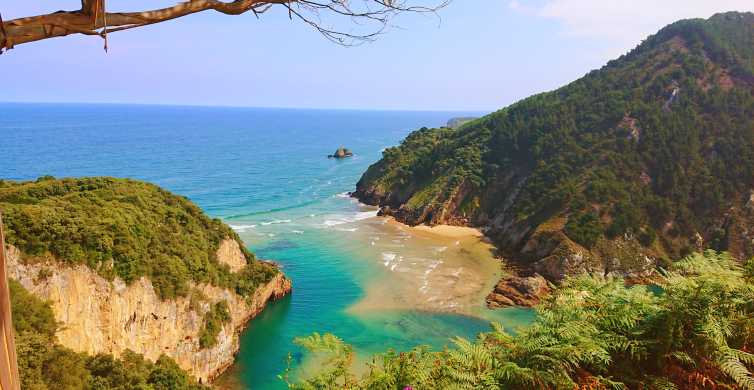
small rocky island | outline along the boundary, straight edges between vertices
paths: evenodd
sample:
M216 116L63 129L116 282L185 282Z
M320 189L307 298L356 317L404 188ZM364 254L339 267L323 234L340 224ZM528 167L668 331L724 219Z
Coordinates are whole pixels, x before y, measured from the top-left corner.
M353 156L353 152L348 149L342 146L337 149L335 153L331 155L328 155L328 158L334 158L339 159L351 157Z

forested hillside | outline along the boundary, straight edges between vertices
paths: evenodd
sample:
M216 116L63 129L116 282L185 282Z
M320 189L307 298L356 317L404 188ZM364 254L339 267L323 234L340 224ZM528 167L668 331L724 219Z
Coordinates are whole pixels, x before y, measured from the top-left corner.
M129 283L143 276L148 276L162 298L184 296L189 292L189 281L208 283L232 289L244 296L251 294L259 284L269 281L277 270L267 264L257 261L241 242L237 234L219 219L210 219L193 202L148 183L133 180L102 177L62 179L43 177L33 182L0 181L0 210L3 214L8 244L18 247L27 258L52 256L57 260L74 264L85 264L109 279L116 276ZM237 240L248 264L240 273L234 273L225 265L217 261L217 251L221 241L227 238Z
M353 194L364 202L383 206L383 212L409 224L465 224L483 227L505 255L554 280L585 270L608 273L642 275L698 249L709 248L728 251L740 260L754 254L754 99L754 13L725 13L706 19L685 20L669 25L624 56L555 91L535 95L456 129L421 129L408 136L399 147L386 149L381 160L366 171Z

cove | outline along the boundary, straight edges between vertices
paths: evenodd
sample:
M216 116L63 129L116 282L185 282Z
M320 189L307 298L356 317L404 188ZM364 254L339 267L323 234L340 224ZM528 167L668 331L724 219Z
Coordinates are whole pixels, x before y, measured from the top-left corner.
M458 262L467 245L432 239L384 225L372 209L365 208L346 196L369 165L377 160L384 148L398 144L410 131L423 126L442 126L450 117L477 116L482 113L321 110L78 104L1 104L0 130L7 137L0 150L6 158L0 169L0 178L25 181L47 174L59 177L104 175L148 180L193 200L208 213L229 223L258 257L279 262L294 284L293 295L268 307L243 333L237 362L218 382L224 387L242 389L275 389L285 387L276 377L285 367L289 351L295 365L308 369L306 356L291 341L314 332L332 332L355 346L360 359L390 347L403 351L422 344L442 349L454 335L472 338L494 319L510 329L531 321L532 311L516 309L491 312L480 305L464 310L456 306L470 305L475 293L461 290L444 295L442 285L488 267L482 248L469 244L480 264L467 267ZM339 161L325 157L342 144L355 152L355 157ZM373 299L386 284L388 303ZM421 293L425 280L430 285Z

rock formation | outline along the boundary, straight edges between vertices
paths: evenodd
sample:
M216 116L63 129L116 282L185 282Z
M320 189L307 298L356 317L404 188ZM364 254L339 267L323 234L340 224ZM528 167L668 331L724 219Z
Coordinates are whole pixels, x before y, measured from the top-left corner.
M15 247L9 246L8 277L18 280L27 290L51 303L56 319L62 324L57 333L58 340L63 346L88 354L107 353L118 357L126 348L141 354L153 361L163 354L170 356L185 370L203 383L209 383L232 364L239 347L239 333L249 321L261 312L269 301L281 298L291 291L291 282L280 272L269 282L260 286L252 296L245 298L229 290L205 284L193 284L189 296L170 300L161 300L155 291L150 280L143 276L129 286L118 278L107 280L85 265L70 266L58 261L25 262L21 253ZM213 303L226 300L232 320L223 327L214 346L204 349L199 346L199 335L203 328L204 315ZM218 260L239 271L246 263L237 241L229 239L221 243L217 256Z
M495 287L493 291L487 296L486 301L490 308L496 308L510 306L533 306L539 303L541 298L550 293L551 290L549 282L539 274L528 277L521 277L512 275L502 278Z
M353 157L353 153L348 149L341 146L337 149L335 153L331 155L328 155L328 158L333 158L340 159L349 157Z

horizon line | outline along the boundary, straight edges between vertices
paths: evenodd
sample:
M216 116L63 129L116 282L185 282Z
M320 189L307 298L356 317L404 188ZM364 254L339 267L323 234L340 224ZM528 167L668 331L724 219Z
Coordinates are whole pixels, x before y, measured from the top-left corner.
M354 107L350 108L338 107L334 108L330 107L308 107L286 106L238 105L175 103L150 103L114 102L100 102L78 101L67 102L51 101L0 101L0 105L7 104L32 105L93 105L150 106L173 107L217 108L259 109L299 110L346 111L372 111L395 112L463 112L488 114L500 109L499 107L494 109L412 109L390 108L362 108Z

